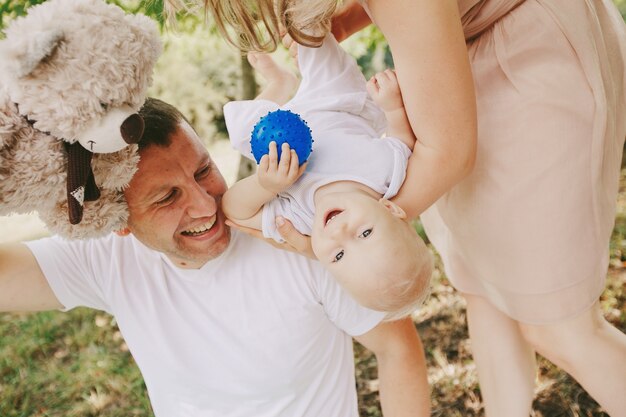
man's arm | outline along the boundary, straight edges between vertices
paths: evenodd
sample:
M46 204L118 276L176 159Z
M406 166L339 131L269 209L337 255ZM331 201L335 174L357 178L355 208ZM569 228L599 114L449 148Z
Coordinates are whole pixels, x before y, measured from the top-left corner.
M22 243L0 244L0 311L6 312L35 311L49 310L62 308L63 306L56 297L49 285L34 256L27 246Z
M378 372L380 387L380 399L384 417L423 417L430 416L430 393L427 378L426 364L422 345L413 323L409 318L397 321L384 322L365 334L354 338L375 354L378 362Z

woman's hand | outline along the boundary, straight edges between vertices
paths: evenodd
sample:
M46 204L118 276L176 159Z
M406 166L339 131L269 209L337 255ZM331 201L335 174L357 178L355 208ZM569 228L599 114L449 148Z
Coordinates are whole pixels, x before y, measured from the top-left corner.
M297 253L312 259L317 260L311 246L311 241L310 237L302 234L297 231L290 221L278 216L276 222L277 229L282 237L285 241L285 243L279 243L270 238L265 238L260 230L239 225L229 220L226 220L226 224L230 227L245 233L253 237L261 239L277 248Z

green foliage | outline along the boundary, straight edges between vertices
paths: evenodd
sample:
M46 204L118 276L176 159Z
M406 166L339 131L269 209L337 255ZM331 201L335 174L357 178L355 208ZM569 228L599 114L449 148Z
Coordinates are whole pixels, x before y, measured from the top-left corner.
M226 102L240 97L240 67L241 57L238 51L228 45L204 26L190 23L190 27L181 27L177 33L168 32L163 35L164 51L155 70L154 83L148 93L172 104L181 110L195 127L200 135L208 143L225 134L222 109Z
M613 0L613 1L617 6L623 18L626 20L626 0Z
M390 50L386 40L378 28L374 26L370 26L365 29L353 35L341 44L356 60L366 78L369 78L376 73L388 68L393 68L393 62Z
M45 0L0 0L0 29L2 29L6 23L11 19L25 14L28 7L38 4Z
M156 20L162 28L165 24L163 12L163 0L150 0L146 1L136 0L104 0L109 3L116 4L129 13L142 13ZM46 0L0 0L0 29L3 29L10 20L24 15L29 7L42 3Z

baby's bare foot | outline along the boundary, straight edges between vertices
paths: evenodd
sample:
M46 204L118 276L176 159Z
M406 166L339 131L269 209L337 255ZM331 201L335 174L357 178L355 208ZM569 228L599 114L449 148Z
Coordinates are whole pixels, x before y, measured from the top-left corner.
M296 84L297 80L296 76L286 69L278 65L270 55L258 52L248 52L248 60L254 69L268 82L276 82Z
M277 101L287 101L295 91L299 83L298 78L290 71L278 65L270 55L257 52L249 52L247 56L248 60L257 73L261 75L267 82L266 89L270 91L272 96L276 96Z

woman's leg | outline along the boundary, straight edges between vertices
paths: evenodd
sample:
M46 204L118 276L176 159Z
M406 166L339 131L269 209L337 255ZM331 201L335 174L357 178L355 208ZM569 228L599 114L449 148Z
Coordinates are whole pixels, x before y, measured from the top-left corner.
M589 309L575 318L548 325L532 325L520 324L523 334L530 344L541 354L575 378L604 409L612 417L626 416L626 335L607 322L602 314L598 302Z
M467 302L468 325L473 356L477 368L481 392L487 417L497 417L501 416L514 417L528 417L531 410L534 393L536 370L535 353L523 337L517 322L498 310L484 298L478 296L463 294Z

